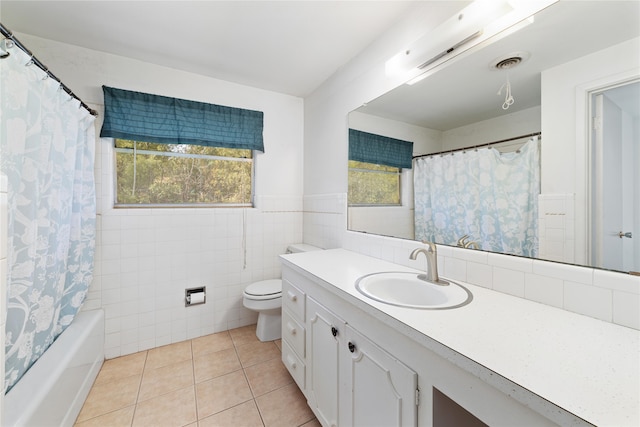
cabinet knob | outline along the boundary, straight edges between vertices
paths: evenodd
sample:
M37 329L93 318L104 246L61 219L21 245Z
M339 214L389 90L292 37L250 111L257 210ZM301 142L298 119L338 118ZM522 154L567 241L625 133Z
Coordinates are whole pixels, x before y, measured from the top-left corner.
M297 365L295 361L291 356L287 356L287 360L291 369L295 370L297 367Z
M291 301L295 302L297 301L297 297L293 292L289 291L288 291L288 296Z
M354 353L356 349L356 347L354 343L350 342L348 344L349 351L352 353Z
M331 328L331 332L334 338L335 337L336 337L338 333L338 332L337 328L336 328L332 326Z
M287 323L287 327L289 331L290 334L295 336L297 332L296 328L290 323Z

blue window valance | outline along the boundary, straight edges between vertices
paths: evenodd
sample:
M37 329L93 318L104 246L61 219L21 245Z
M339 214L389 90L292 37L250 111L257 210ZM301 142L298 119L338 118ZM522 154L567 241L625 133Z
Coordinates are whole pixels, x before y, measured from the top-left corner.
M103 86L105 107L104 122L99 136L158 143L175 144L189 144L219 147L258 150L264 152L263 139L263 112L217 105L126 90Z
M349 160L351 160L394 167L411 169L412 165L413 142L396 139L353 129L349 129Z

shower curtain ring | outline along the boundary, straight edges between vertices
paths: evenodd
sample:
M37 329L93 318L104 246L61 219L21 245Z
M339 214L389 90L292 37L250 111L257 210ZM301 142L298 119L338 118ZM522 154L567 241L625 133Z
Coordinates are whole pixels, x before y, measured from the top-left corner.
M30 58L30 60L24 65L27 67L28 67L34 64L34 59L32 54Z

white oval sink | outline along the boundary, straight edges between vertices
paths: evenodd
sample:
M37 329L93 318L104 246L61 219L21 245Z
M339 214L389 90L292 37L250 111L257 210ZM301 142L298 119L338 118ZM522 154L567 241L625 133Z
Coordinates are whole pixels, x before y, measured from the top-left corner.
M426 309L451 309L463 306L471 302L473 297L470 291L461 285L451 281L445 286L434 284L418 278L419 273L403 272L382 272L362 276L357 280L355 285L357 290L368 298L387 304L411 308Z

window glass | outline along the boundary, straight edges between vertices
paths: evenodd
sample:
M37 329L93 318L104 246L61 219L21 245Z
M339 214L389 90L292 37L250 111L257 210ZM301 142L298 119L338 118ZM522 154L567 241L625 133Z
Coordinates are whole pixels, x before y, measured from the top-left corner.
M209 147L195 145L150 143L115 139L116 161L116 205L196 205L251 206L252 200L253 166L252 150Z
M401 201L400 196L400 178L401 176L399 168L350 160L349 165L348 188L348 200L350 206L365 205L400 205Z

